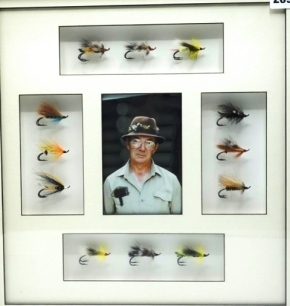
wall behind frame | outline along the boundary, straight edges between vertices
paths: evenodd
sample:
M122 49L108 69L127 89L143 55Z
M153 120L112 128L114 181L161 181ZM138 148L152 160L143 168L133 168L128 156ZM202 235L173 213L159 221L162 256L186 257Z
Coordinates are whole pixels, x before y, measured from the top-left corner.
M3 162L3 185L5 246L6 294L7 302L45 303L50 299L52 303L95 302L108 302L108 297L97 293L113 291L118 284L119 294L109 302L126 302L131 299L148 303L164 302L164 296L168 297L167 302L183 302L214 303L218 301L226 303L243 302L258 303L262 296L266 302L284 302L284 266L283 262L272 271L273 258L269 249L284 255L284 170L284 149L285 53L284 13L271 12L267 5L250 6L180 7L149 9L133 8L90 10L1 11L1 62ZM126 83L126 92L157 92L174 91L183 93L183 153L183 166L184 214L181 218L175 216L155 217L114 217L110 219L102 219L101 202L102 196L101 192L102 184L100 159L101 129L100 117L101 93L123 92ZM225 22L225 73L221 75L182 75L123 76L63 77L58 75L58 34L59 19L63 25L120 23L193 22ZM204 91L267 91L269 100L267 141L268 145L268 176L267 191L269 210L266 219L254 216L246 219L242 216L230 220L226 217L200 217L200 134L192 131L200 131L200 93ZM125 283L95 283L66 286L62 283L61 233L66 232L131 232L134 227L134 232L223 232L226 236L226 282L218 287L213 284L194 284L156 283L153 288L149 284L136 283L129 286ZM41 94L84 93L84 159L86 216L73 218L20 218L20 185L18 105L18 94ZM254 246L264 251L262 260L258 251L251 257L240 257L240 250L255 250ZM265 51L265 44L269 40L275 47L275 65L271 65L274 55ZM271 280L260 275L266 265L271 269ZM31 266L30 252L36 248L38 253ZM164 291L169 292L179 292L179 295L171 296L159 293ZM45 287L39 280L39 275L46 274ZM33 295L27 282L27 274L33 286ZM250 268L257 271L250 276L245 272ZM270 281L276 277L279 281L276 286ZM207 296L210 289L212 301ZM23 48L15 48L15 42ZM18 249L22 250L20 261L19 256ZM53 268L47 269L48 261ZM252 286L257 283L261 285L257 288ZM252 292L247 297L244 292ZM236 291L237 286L244 290ZM21 293L15 288L22 288ZM132 297L131 291L137 293Z

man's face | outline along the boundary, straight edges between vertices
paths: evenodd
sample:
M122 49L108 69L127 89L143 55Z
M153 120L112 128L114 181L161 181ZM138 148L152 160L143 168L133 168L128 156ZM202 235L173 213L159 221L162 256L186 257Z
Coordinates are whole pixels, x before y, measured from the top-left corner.
M152 156L156 151L158 147L159 143L156 143L156 139L155 137L145 136L135 136L128 139L127 143L127 147L130 153L130 157L133 162L140 164L145 164L151 161Z

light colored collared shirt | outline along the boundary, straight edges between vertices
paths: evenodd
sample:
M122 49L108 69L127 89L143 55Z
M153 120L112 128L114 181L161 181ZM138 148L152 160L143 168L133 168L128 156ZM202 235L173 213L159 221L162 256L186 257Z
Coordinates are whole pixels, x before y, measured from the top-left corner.
M104 183L104 205L106 214L181 214L181 187L177 178L174 174L159 166L158 166L152 161L151 171L143 185L138 184L134 175L130 170L128 161L124 166L108 176ZM119 189L120 191L120 187L127 187L128 193L122 197L122 201L118 198L114 197L114 190Z

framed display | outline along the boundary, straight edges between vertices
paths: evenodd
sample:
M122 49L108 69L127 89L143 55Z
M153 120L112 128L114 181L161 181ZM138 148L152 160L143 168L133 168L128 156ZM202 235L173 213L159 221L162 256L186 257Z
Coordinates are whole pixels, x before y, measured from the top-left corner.
M267 182L266 163L266 130L267 132L266 118L267 92L260 92L229 93L202 93L201 99L202 115L202 194L202 208L203 214L267 214L267 209L266 182ZM209 192L207 185L217 186ZM256 133L252 133L253 129Z
M217 305L289 305L289 260L287 193L289 178L287 169L289 120L289 10L272 10L267 1L187 0L149 1L123 0L122 4L112 0L26 1L4 1L0 3L1 121L1 191L0 298L1 305Z
M195 281L220 282L225 281L224 252L225 247L224 242L224 236L220 234L109 234L64 234L63 241L64 281L79 281L83 280L98 281L106 280L117 281L159 281L174 282ZM123 264L127 258L127 265ZM99 258L99 262L94 261Z
M19 99L20 111L21 173L22 207L22 215L26 215L75 214L83 214L84 210L83 195L83 159L82 154L83 150L82 131L82 95L21 95ZM64 190L70 188L69 194L65 194Z
M87 74L142 74L185 73L223 73L223 23L203 24L182 24L148 24L92 26L68 26L59 28L60 50L60 74L64 75ZM200 57L198 61L194 60L196 57Z

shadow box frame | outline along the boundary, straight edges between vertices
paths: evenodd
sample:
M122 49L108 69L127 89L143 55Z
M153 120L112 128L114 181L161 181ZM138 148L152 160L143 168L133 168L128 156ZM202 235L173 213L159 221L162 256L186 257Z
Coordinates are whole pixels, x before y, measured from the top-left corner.
M290 15L289 10L271 10L267 0L214 0L210 1L188 0L147 1L127 0L120 2L116 0L69 0L61 4L57 1L17 0L4 0L0 2L1 126L1 187L0 191L2 208L0 212L2 233L0 243L0 305L85 305L131 304L212 305L289 305L289 208L289 165L289 117L290 59ZM101 94L181 92L183 109L182 164L183 211L181 216L104 216L102 206L102 190L101 166L97 163L101 158ZM183 73L179 75L164 73L101 75L60 75L59 26L154 24L188 24L192 22L189 12L196 14L196 23L202 22L223 23L224 13L230 8L232 13L224 24L223 72L215 75L195 73ZM261 215L249 214L244 215L202 214L202 191L208 186L202 186L202 154L207 154L202 151L202 93L235 93L267 92L266 129L266 213ZM63 236L83 233L108 235L125 234L192 234L224 234L225 278L224 282L148 281L82 281L69 282L63 280ZM65 95L81 94L83 103L83 138L84 214L71 216L35 215L21 216L20 134L19 97L23 95ZM234 8L249 13L245 21L246 25L251 22L251 12L259 9L275 20L272 31L265 31L263 17L256 15L256 28L250 36L241 23L237 33L228 28L227 23L231 19L243 20ZM259 57L260 46L255 45L256 40L262 40L268 52L268 36L275 40L270 51ZM263 263L267 263L268 281L258 273L262 271ZM50 284L54 281L60 285L54 293ZM265 290L264 281L267 285L266 298L257 298ZM272 298L267 292L279 292L279 297ZM129 21L125 14L131 11L141 14L131 15ZM207 15L210 8L214 10L216 15ZM218 152L214 146L211 153L215 157ZM245 73L239 76L234 72L239 69ZM259 280L258 285L251 287L253 280ZM12 19L18 17L22 28ZM112 291L119 292L115 298L110 295ZM127 87L115 85L124 81ZM48 298L52 292L55 297L53 301ZM78 300L78 292L86 298ZM280 276L280 284L273 276ZM247 268L239 271L238 266ZM265 220L271 217L269 225ZM38 280L43 287L37 287ZM30 299L33 290L34 300ZM258 70L263 67L264 74ZM210 294L212 299L204 298ZM277 55L277 62L272 63ZM191 224L195 217L196 224ZM197 299L193 293L198 292Z

